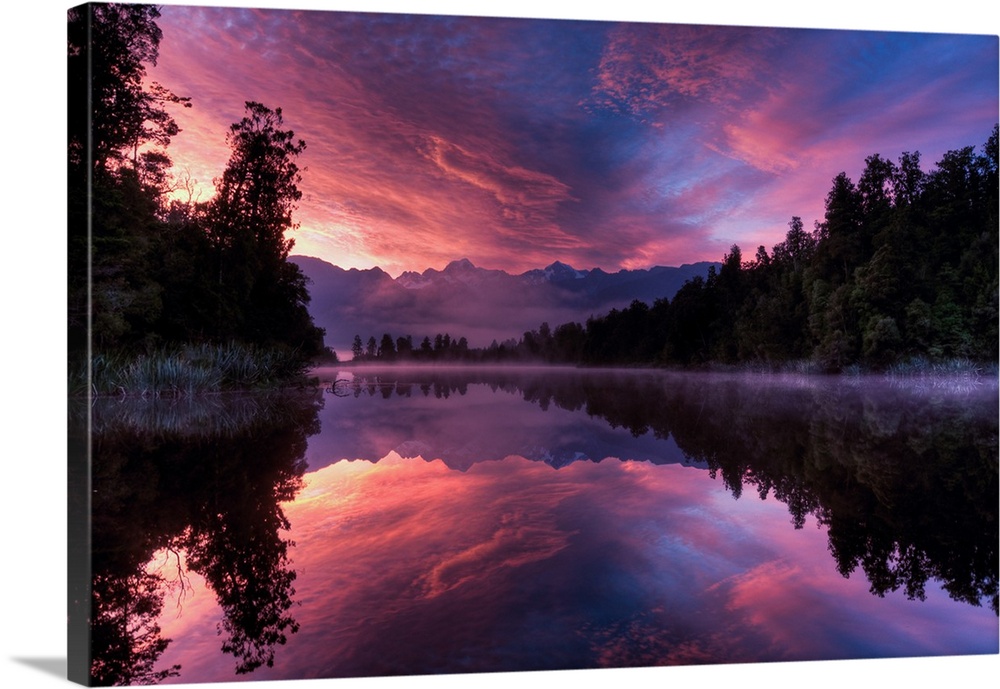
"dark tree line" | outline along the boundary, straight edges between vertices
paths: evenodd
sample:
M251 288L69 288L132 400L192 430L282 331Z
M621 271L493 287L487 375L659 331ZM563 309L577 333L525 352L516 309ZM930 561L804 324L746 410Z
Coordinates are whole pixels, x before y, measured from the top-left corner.
M283 127L282 111L247 101L245 116L231 126L227 139L232 155L215 185L219 193L208 202L168 200L177 185L170 174L169 142L180 131L167 106L191 107L190 99L178 96L159 84L145 85L146 65L155 65L161 36L156 6L93 4L70 10L68 30L69 125L68 136L69 230L69 332L71 353L85 352L89 337L95 351L145 352L182 343L242 343L290 351L304 360L323 351L323 331L314 325L307 309L306 277L287 258L293 242L283 235L295 227L291 214L299 197L300 173L295 161L306 145Z
M394 338L386 332L378 341L373 335L365 343L359 334L355 336L352 346L352 360L359 362L451 362L474 363L523 363L542 362L554 363L577 362L580 352L578 340L583 333L583 327L573 323L562 325L553 330L546 321L536 330L527 331L519 338L509 338L500 343L494 339L488 347L480 348L470 347L466 337L453 338L448 333L426 336L417 344L412 334Z
M869 157L857 184L842 173L835 178L825 203L825 218L809 233L798 216L792 219L785 239L769 252L763 246L747 261L734 245L717 272L711 269L706 279L692 279L669 301L661 300L648 307L640 302L588 322L580 344L584 363L656 362L695 365L713 361L729 363L810 360L834 372L854 363L877 369L906 358L996 360L998 343L998 222L997 127L978 154L972 146L946 153L932 172L921 171L919 153L904 153L896 164L875 154Z
M360 362L409 362L418 361L425 362L468 361L475 350L471 350L465 337L453 338L448 334L437 333L433 339L428 336L416 345L411 335L401 336L394 339L389 333L384 333L378 341L373 335L364 343L360 335L355 335L352 345L352 360Z
M825 371L839 371L853 364L877 370L904 360L940 361L954 359L995 362L998 348L998 136L996 127L979 153L972 146L946 153L931 172L921 170L919 153L905 153L895 163L878 155L869 156L857 184L844 173L837 175L826 199L824 219L808 232L799 217L792 217L785 240L768 250L761 245L749 260L735 244L717 269L687 282L672 299L658 299L651 305L638 301L585 322L561 324L552 330L547 323L500 348L471 351L472 358L525 359L592 365L644 364L698 366L714 363L779 365L789 362L810 362Z

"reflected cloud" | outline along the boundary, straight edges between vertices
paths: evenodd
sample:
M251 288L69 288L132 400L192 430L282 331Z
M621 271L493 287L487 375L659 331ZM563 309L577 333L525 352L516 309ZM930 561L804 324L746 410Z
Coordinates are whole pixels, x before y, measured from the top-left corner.
M435 462L389 456L375 464L342 462L309 475L300 501L286 505L296 543L302 630L283 652L283 667L262 672L261 679L434 672L457 667L471 671L813 659L942 653L954 648L987 650L995 620L991 613L967 615L961 631L946 621L941 594L933 596L931 613L898 595L873 599L862 580L841 578L828 566L822 530L791 531L780 503L745 500L729 504L730 515L722 522L710 507L718 488L702 471L635 463L576 464L560 472L516 456L459 474ZM935 639L913 639L908 630L917 620L940 630ZM225 673L209 673L204 679L224 679Z
M297 633L289 636L272 666L257 668L254 679L329 677L987 653L997 649L994 538L984 537L996 522L994 505L975 491L995 495L995 464L979 466L972 455L996 440L996 385L972 389L811 378L519 369L355 369L346 396L328 394L320 419L324 430L308 440L310 469L279 508L289 524L289 566L294 569ZM183 665L180 681L223 681L232 678L232 664L219 651L213 628L227 617L194 575L180 615L172 607L155 620L170 643L156 669ZM963 481L948 488L951 462L961 456ZM356 447L358 459L338 461L336 451Z

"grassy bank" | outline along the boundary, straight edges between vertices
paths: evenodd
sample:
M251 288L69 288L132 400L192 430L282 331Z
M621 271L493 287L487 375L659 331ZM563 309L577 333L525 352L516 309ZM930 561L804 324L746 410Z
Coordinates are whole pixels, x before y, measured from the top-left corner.
M268 349L238 344L221 345L189 345L160 349L140 354L121 352L94 353L88 376L86 361L71 365L69 379L69 393L73 396L133 395L146 397L191 395L232 390L271 389L305 382L306 363L295 350Z

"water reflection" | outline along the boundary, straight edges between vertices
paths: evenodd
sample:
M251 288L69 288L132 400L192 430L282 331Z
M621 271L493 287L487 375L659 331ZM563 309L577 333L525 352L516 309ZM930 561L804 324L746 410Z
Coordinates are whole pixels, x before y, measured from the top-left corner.
M276 396L214 397L195 400L99 400L93 405L92 526L91 681L95 684L148 684L179 675L183 663L156 665L172 640L163 636L160 621L165 599L183 601L195 573L208 584L222 612L218 625L222 651L234 657L236 674L273 664L275 651L298 626L289 611L293 603L295 573L287 556L291 542L281 534L290 527L280 504L293 498L302 485L306 437L318 431L317 412L322 400L314 396L282 395Z
M108 402L94 411L94 680L99 683L223 681L243 672L262 679L985 653L997 651L997 385L953 387L871 384L821 378L791 379L596 371L355 369L322 371L326 390L317 396L252 397L170 405Z
M511 433L511 426L530 427L530 421L508 417L497 433L496 413L485 410L456 417L464 436L491 439L472 461L494 459L513 454L561 466L577 460L611 457L666 463L684 463L707 467L738 499L746 488L786 503L796 529L812 514L828 530L831 554L844 577L861 567L876 596L901 589L911 598L923 598L927 581L936 578L955 599L998 610L997 580L998 402L995 380L974 384L969 381L901 381L790 377L564 370L544 375L530 369L361 371L345 376L329 375L328 392L340 395L391 397L469 395L470 386L516 395L546 411L552 407L604 420L611 429L625 428L637 442L613 443L605 428L580 426L579 418L549 419L544 429L549 441L522 442L532 433ZM468 453L454 452L454 446L430 440L456 434L448 419L443 426L411 437L428 439L370 448L367 457L379 457L392 449L403 455L443 459L449 466L468 469ZM396 430L415 427L397 407L391 415ZM376 435L383 443L394 436L389 429Z

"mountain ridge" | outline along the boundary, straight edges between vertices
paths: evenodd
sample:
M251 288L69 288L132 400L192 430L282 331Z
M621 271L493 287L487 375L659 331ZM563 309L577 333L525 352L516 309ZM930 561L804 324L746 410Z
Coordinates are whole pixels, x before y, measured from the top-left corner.
M453 260L442 269L428 268L422 272L405 271L395 278L379 267L343 269L317 257L294 255L289 257L309 279L310 311L316 324L326 329L326 344L345 355L355 335L380 338L384 332L394 337L412 335L417 340L440 333L467 337L470 346L479 347L517 337L547 321L552 326L571 321L582 322L592 316L599 316L615 308L623 308L636 299L650 303L659 298L672 298L684 282L696 276L706 276L715 262L702 262L677 266L656 266L646 269L622 269L611 274L599 268L581 270L560 261L518 274L475 266L467 257Z

